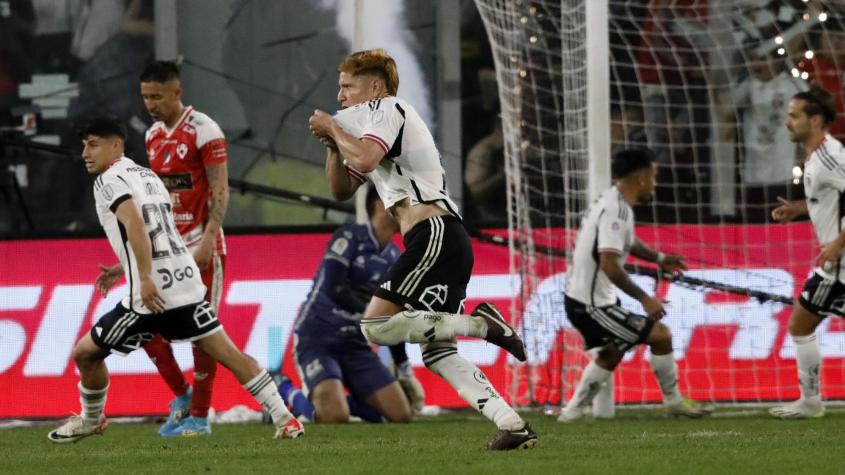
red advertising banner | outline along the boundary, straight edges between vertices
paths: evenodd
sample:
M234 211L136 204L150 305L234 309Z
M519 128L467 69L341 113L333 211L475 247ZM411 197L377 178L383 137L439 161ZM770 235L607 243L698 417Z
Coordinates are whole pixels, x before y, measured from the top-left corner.
M76 369L71 356L74 344L102 314L111 309L127 291L121 283L104 299L93 286L99 263L110 264L116 261L105 239L0 241L0 418L63 417L79 409ZM673 331L683 387L691 397L717 400L784 400L798 396L793 348L785 330L791 307L637 278L671 302L665 321ZM283 360L282 369L296 381L291 352L291 329L299 304L304 300L329 238L329 234L241 235L227 238L228 256L220 318L233 342L264 365L274 367ZM807 225L787 226L673 226L640 228L639 234L645 241L659 244L664 251L685 253L690 258L691 275L786 295L797 294L807 276L814 255L812 229ZM561 297L562 273L548 273L529 299L521 323L530 355L529 364L510 372L512 361L497 347L475 339L460 340L460 353L480 367L503 394L517 394L518 403L559 402L562 376L570 387L586 357L580 350L580 339L566 321ZM163 414L171 395L142 350L125 357L111 356L106 361L112 375L107 414ZM475 242L475 272L468 290L468 309L485 299L507 310L520 290L519 277L509 275L507 248ZM827 319L818 330L824 360L822 380L825 397L845 398L845 327L840 319ZM660 396L648 366L646 349L631 351L616 376L616 399L620 402L659 401ZM450 407L466 405L448 385L424 368L417 346L411 345L408 352L427 391L427 404ZM212 403L219 412L237 404L258 407L227 371L220 369ZM188 372L193 366L189 344L173 345L180 366Z

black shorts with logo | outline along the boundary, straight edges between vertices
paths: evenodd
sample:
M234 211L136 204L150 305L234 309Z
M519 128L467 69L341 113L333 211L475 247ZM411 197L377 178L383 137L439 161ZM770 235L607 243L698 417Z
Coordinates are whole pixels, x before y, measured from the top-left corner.
M645 341L654 325L654 321L644 316L630 312L619 305L615 305L599 307L589 306L565 295L565 309L569 320L582 335L587 349L603 347L609 344L624 352Z
M845 284L833 279L827 279L815 272L812 277L807 280L801 293L799 299L800 305L807 310L821 317L831 316L845 317Z
M390 269L386 278L376 291L374 295L404 307L414 309L460 313L466 296L466 288L470 278L474 261L470 240L465 228L459 219L450 215L432 217L417 224L404 236L405 251Z
M201 339L223 329L208 301L168 310L161 314L142 314L129 310L119 303L114 309L102 316L92 328L90 333L93 340L98 346L112 353L116 353L124 356L141 347L159 333L165 338L171 341L192 341Z

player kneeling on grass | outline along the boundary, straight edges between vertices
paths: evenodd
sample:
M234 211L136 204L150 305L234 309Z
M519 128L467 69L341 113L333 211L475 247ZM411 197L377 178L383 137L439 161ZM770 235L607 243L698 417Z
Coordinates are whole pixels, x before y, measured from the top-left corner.
M600 348L598 356L586 366L575 392L560 414L558 422L570 422L580 419L602 385L621 361L626 351L641 343L646 343L652 348L651 365L664 397L664 404L671 415L699 417L712 413L713 407L683 397L679 390L677 366L672 353L671 331L659 321L665 313L661 300L646 293L633 282L623 267L628 254L659 265L664 272L677 272L687 268L683 257L656 252L635 236L632 206L650 201L655 189L657 172L652 151L644 149L622 151L613 157L612 168L614 183L590 208L583 221L575 245L574 258L566 279L565 306L568 318L583 336L587 349ZM614 285L640 302L648 316L633 314L620 306Z
M57 443L75 442L90 435L102 433L108 423L103 413L109 384L109 375L104 359L111 353L125 355L139 348L159 333L171 341L190 341L232 372L245 389L272 415L278 438L296 438L304 433L303 426L287 410L269 374L253 359L238 350L230 340L209 304L204 299L206 291L196 264L175 227L169 193L158 176L123 155L126 131L119 119L103 117L92 120L82 129L83 157L88 173L98 175L94 183L95 202L99 219L127 277L130 291L117 307L100 318L89 333L78 342L72 354L82 376L78 387L82 409L82 415L71 417L66 423L49 433L48 439Z

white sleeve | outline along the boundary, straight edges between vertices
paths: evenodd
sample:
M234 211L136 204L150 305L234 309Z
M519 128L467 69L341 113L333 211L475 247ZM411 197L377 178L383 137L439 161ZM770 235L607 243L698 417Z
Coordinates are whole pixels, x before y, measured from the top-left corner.
M208 143L214 140L225 140L222 130L215 121L208 117L203 117L196 128L197 133L196 140L196 145L198 150Z
M94 189L96 201L104 206L114 212L122 202L132 197L131 190L126 181L116 173L109 173L107 172L100 175L95 181Z
M395 101L382 99L377 101L370 101L374 108L369 112L367 121L363 128L361 139L366 139L377 143L383 150L386 155L393 146L399 135L405 122L405 113L401 106Z
M832 147L824 145L817 150L817 159L821 160L824 165L834 165L830 172L820 174L819 179L823 184L827 184L841 193L845 190L845 149L841 148L831 152Z
M599 253L606 252L611 252L619 254L623 254L631 226L623 214L625 210L621 210L617 207L613 206L607 208L602 214L599 219L597 234L597 250Z

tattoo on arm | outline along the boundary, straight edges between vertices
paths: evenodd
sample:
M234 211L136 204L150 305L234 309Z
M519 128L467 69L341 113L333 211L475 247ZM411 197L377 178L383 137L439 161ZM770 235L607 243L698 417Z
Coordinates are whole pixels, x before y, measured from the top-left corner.
M225 163L205 167L212 197L208 215L208 224L210 228L214 228L215 234L222 225L224 220L229 198L228 185L228 175Z

